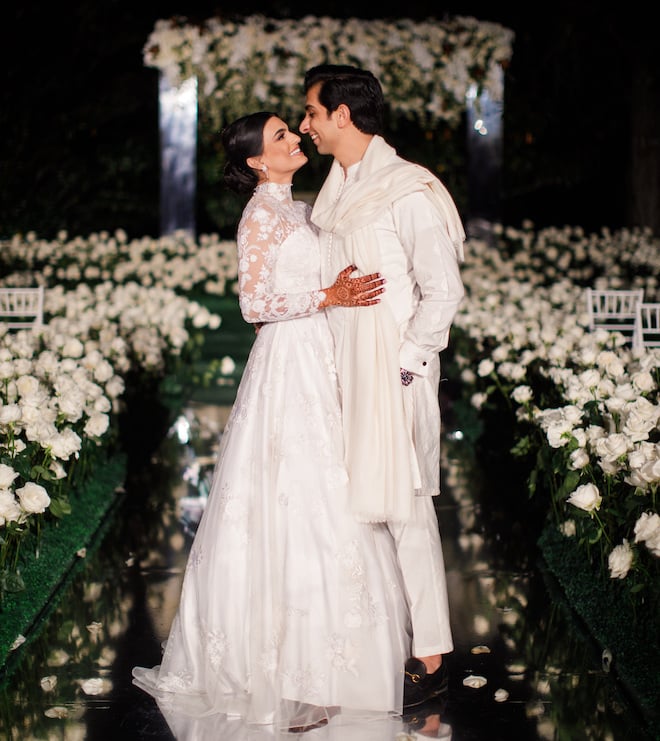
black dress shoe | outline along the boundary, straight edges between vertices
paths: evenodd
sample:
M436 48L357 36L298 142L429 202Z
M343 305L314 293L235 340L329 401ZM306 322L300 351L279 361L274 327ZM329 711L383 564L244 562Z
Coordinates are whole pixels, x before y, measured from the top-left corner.
M424 728L429 718L436 714L441 722L447 706L447 693L442 694L413 707L406 708L402 716L402 720L408 727L408 732L419 731Z
M415 707L445 693L448 688L448 671L444 661L434 673L428 673L423 662L415 657L411 657L406 661L404 681L404 709Z

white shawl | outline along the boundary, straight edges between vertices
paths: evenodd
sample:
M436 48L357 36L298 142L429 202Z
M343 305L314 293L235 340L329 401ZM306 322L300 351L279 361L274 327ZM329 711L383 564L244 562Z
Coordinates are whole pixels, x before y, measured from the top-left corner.
M352 509L358 519L369 522L393 520L404 521L409 518L414 490L421 485L413 442L412 421L406 413L399 369L400 336L398 328L387 304L382 302L374 307L345 310L341 337L335 337L337 366L342 388L342 407L346 459L350 480ZM346 264L354 263L362 274L380 271L381 265L374 223L380 212L405 195L417 191L424 192L443 219L459 260L463 261L463 226L453 201L443 184L427 169L402 159L382 137L374 135L361 162L357 178L345 187L338 201L334 200L344 178L340 164L335 160L313 207L312 221L322 230L342 237Z

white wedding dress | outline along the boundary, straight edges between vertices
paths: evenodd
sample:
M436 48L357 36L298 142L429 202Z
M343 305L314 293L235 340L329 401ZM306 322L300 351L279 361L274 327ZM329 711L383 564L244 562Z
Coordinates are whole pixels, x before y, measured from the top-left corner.
M265 322L256 336L221 443L210 495L188 558L178 612L173 622L160 667L133 669L134 683L155 697L165 714L195 718L221 715L279 729L309 725L335 717L368 717L402 712L403 668L411 646L408 610L391 535L386 525L357 523L350 515L339 402L331 338L320 302L320 254L317 234L308 219L310 206L292 199L290 186L267 184L259 186L246 207L238 231L240 306L248 322Z

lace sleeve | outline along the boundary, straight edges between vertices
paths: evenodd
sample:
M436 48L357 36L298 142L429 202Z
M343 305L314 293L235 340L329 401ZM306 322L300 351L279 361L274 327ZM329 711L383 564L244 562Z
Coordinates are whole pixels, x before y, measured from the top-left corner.
M276 293L273 284L274 271L278 248L292 230L286 223L282 223L276 210L269 205L263 203L246 212L239 227L237 236L238 256L239 304L244 320L250 323L271 322L311 315L319 310L319 304L326 297L322 290L315 290L296 293Z

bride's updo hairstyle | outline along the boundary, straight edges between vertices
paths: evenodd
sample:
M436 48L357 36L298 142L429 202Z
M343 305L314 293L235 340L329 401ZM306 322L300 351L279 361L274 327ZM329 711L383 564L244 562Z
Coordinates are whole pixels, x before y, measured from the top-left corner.
M251 157L255 157L263 154L263 132L265 125L269 119L278 115L272 112L261 111L240 117L225 127L221 133L222 142L226 155L226 162L223 175L224 182L231 189L238 193L244 194L252 192L258 183L258 174L248 166L246 160Z

